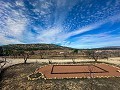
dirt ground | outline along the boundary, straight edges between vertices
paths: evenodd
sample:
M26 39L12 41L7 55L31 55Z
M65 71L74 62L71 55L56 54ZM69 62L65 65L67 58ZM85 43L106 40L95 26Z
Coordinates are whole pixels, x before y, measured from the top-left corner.
M32 73L36 70L36 68L46 65L48 64L46 63L41 63L43 64L37 63L32 63L30 64L20 64L12 66L6 69L3 74L2 79L0 83L0 89L3 90L120 90L120 78L107 78L91 79L63 79L49 80L45 80L41 78L37 80L31 81L32 80L28 80L27 76Z
M30 63L36 62L39 63L49 63L49 61L53 62L53 63L57 62L58 63L62 63L73 62L72 59L28 59L27 62ZM120 63L120 57L117 57L113 58L109 58L108 60L106 59L98 59L98 61L104 62L108 63L115 64L119 65ZM17 64L25 62L24 61L24 59L15 59L7 58L7 62L10 62L6 64L5 67L6 67ZM93 61L95 60L89 59L76 59L73 61L78 62L86 62ZM1 58L0 58L1 60L3 59Z

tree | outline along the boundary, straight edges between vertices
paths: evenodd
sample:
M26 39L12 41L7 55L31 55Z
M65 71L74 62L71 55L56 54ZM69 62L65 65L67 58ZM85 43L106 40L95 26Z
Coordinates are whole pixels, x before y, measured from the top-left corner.
M24 56L24 64L28 63L27 62L28 57L29 59L29 54L27 53L25 53Z
M3 54L4 56L8 56L12 55L12 50L5 48L3 48Z
M108 61L109 56L109 52L105 51L102 51L99 55L100 58L103 59L107 59Z
M17 56L19 53L20 52L16 50L12 50L12 56L15 58L17 58Z
M44 57L43 57L45 53L44 54L41 50L39 53L41 59L44 59Z
M0 45L0 56L3 56L3 49Z
M85 73L85 75L88 79L87 80L87 84L84 86L88 89L86 90L94 90L95 88L94 89L95 84L94 73L95 68L94 67L94 63L89 64L86 66L88 66L87 71L89 73Z
M77 63L75 61L75 54L79 53L78 52L78 49L74 49L72 52L72 60L73 64Z
M86 55L90 58L94 59L95 61L96 63L99 58L100 52L96 50L87 50L86 53Z
M29 56L29 52L21 51L20 52L22 55L24 59L24 64L26 64L28 59L30 55Z
M5 57L4 55L0 61L0 74L3 68L6 64L7 63L6 59L6 55Z
M79 49L74 49L71 54L72 54L72 59L73 63L76 63L75 60L79 52Z
M65 51L63 54L64 59L68 58L67 57L67 53Z
M74 54L78 54L79 49L78 51L78 49L74 49L73 52Z
M3 58L0 58L0 74L3 68L6 64L7 63L6 59L6 55L5 57L6 53L5 54L4 50L1 46L0 49L0 56Z
M35 54L34 51L30 51L30 55L34 55Z
M52 60L50 59L48 59L48 63L51 64L52 64Z

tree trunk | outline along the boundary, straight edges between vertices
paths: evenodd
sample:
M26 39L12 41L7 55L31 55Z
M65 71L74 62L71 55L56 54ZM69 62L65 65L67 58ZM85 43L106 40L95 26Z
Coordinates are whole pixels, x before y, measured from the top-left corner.
M25 59L24 62L25 65L27 63L27 59Z
M97 59L95 59L95 62L97 62Z

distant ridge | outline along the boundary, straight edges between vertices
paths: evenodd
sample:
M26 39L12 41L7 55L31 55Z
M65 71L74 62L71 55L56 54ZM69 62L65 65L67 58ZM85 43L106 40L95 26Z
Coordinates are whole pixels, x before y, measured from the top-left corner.
M45 44L41 43L43 44L13 44L5 45L1 46L1 47L9 49L22 50L60 50L69 49L73 49L73 48L62 46L61 46L54 44Z
M66 50L64 49L69 50L77 49L80 50L91 50L89 49L82 49L74 48L63 46L58 45L54 44L47 44L42 43L38 44L12 44L0 46L1 47L7 49L21 50L29 50L27 51L32 50ZM95 50L97 49L98 50L120 50L120 46L107 46L107 47L93 48L90 49Z
M95 48L93 49L95 49L104 50L102 49L107 50L120 50L120 46L107 46L107 47Z
M120 48L120 46L109 46L107 47L102 47L105 48Z

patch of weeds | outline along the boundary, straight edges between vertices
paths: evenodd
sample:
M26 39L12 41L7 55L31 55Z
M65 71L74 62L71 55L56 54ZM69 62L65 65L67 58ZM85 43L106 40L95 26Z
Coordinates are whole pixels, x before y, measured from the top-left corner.
M42 74L40 73L34 73L28 76L29 81L30 80L36 80L42 78Z

